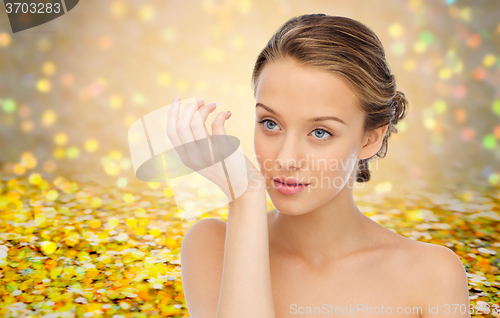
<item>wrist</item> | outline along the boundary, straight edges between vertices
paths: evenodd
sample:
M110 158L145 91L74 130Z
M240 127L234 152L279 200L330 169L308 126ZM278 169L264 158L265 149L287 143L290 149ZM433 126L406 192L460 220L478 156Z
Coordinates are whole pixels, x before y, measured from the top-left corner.
M250 189L249 187L245 192L228 203L230 207L242 207L251 206L257 209L263 209L267 214L267 203L266 192L265 188L258 187L260 188Z

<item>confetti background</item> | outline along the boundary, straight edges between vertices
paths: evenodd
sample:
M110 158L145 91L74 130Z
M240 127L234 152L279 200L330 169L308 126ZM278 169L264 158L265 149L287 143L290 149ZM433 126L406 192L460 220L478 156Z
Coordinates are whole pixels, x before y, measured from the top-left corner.
M500 1L411 0L359 1L212 0L192 1L86 0L64 16L35 28L12 34L6 13L0 13L0 304L0 316L69 317L188 317L181 283L179 253L183 235L198 219L209 217L227 218L227 206L188 221L178 219L171 189L166 184L138 182L132 169L127 137L128 127L139 117L170 103L177 93L183 99L193 97L218 104L218 111L231 110L233 116L226 123L226 132L241 139L244 152L252 158L255 115L253 94L250 84L254 60L277 28L291 17L307 13L322 13L352 17L364 23L377 33L385 47L388 62L410 104L408 116L398 125L399 133L391 136L387 158L371 163L372 181L355 190L355 199L363 213L397 233L413 239L449 247L459 255L467 271L471 302L482 317L500 317L488 309L500 303L500 223L500 18Z

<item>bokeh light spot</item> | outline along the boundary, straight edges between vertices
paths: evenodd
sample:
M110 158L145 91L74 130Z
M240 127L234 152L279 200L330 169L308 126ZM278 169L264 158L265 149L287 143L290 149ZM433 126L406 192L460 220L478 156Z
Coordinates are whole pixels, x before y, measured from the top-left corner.
M115 95L111 96L109 101L110 105L112 108L117 109L121 107L123 103L122 97L118 95Z
M492 134L488 134L483 137L483 146L487 149L492 149L496 148L496 139L494 135Z
M85 143L85 149L89 152L95 152L98 148L99 145L97 140L95 139L88 139Z
M483 65L488 68L492 66L496 63L496 56L492 54L487 54L483 59Z
M54 142L59 146L64 146L68 141L68 137L66 133L64 132L58 132L54 137Z
M500 99L496 99L496 101L495 99L492 105L492 110L496 115L500 116Z
M6 98L2 103L2 107L4 112L8 113L12 113L16 111L17 107L16 103L13 99L9 98Z
M390 25L389 30L389 35L392 37L397 38L403 35L404 31L403 27L398 23L394 23Z
M10 45L11 41L11 37L8 33L4 32L1 32L0 35L0 47L6 47Z
M88 139L85 143L85 150L87 150L89 152L93 152L97 150L98 147L99 149L99 144L97 140L93 139Z
M57 117L56 113L52 110L48 109L50 110L45 110L42 115L41 122L43 126L48 127L52 125L53 125L57 118Z
M117 180L116 184L118 187L123 188L127 186L128 182L126 178L125 177L121 177Z
M44 78L37 80L36 86L39 92L44 93L46 93L50 91L51 89L51 84L50 80Z
M443 100L439 100L435 102L433 106L436 113L440 115L445 113L446 111L447 106L445 101Z
M69 159L74 159L78 158L80 154L80 150L75 146L71 146L73 147L69 147L66 151L66 157Z
M53 75L56 69L54 62L48 61L42 65L42 69L43 73L47 76L49 76Z
M22 153L21 158L21 162L26 168L31 169L35 168L37 165L37 160L33 153L29 151L26 151Z

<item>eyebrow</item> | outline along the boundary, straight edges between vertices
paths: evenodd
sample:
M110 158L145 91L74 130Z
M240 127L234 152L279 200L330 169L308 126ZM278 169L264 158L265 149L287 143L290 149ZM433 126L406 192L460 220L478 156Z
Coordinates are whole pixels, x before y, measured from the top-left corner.
M339 118L334 116L321 116L323 117L319 117L308 119L308 121L315 122L319 121L332 120L339 122L347 126L349 126L346 122ZM261 103L257 103L256 106L257 107L261 107L268 111L268 112L278 115L275 111L270 108L266 106Z

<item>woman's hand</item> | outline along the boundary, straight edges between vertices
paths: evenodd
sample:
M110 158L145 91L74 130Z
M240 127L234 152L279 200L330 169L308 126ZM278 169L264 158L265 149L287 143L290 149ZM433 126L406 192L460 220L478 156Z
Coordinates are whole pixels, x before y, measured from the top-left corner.
M265 178L255 165L230 142L224 128L224 123L232 114L228 111L218 113L212 123L212 137L208 131L205 122L209 114L217 108L215 103L205 105L203 100L188 104L180 116L180 98L176 96L168 111L167 128L167 135L185 165L214 183L225 193L229 201L235 200L234 193L238 194L256 192L265 192ZM231 178L230 182L224 171L214 164L223 161Z

